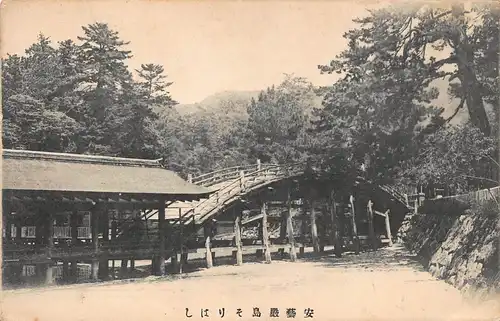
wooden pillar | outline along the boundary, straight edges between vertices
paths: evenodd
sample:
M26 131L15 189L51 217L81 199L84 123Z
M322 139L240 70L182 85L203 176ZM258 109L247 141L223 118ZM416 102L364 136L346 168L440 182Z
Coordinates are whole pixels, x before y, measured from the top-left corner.
M315 209L315 200L311 198L310 203L310 209L311 229L311 236L313 245L313 249L314 253L319 253L320 251L319 244L317 227Z
M213 266L213 260L212 253L210 245L210 235L206 236L205 246L206 252L206 262L207 268L212 268Z
M356 254L359 254L360 248L360 244L357 230L356 217L354 198L351 194L350 198L351 210L351 214L352 232L353 240L354 250Z
M125 277L127 275L128 269L128 259L123 259L121 260L120 271L120 275L121 277Z
M54 231L53 224L53 212L52 208L50 208L42 214L46 214L45 231L45 236L46 250L47 258L50 260L45 269L46 274L45 275L45 284L53 284L54 280L53 275L53 271L51 259L54 246L54 242L53 235Z
M387 237L389 241L389 246L391 247L393 246L392 237L391 229L390 224L390 220L389 216L390 210L387 210L385 213L385 222Z
M116 218L117 217L113 216L111 222L111 238L110 243L112 248L114 248L116 246L117 228ZM113 281L116 277L115 265L115 261L113 258L112 263L111 279L112 277ZM153 263L152 266L154 266Z
M235 234L236 255L236 264L240 267L243 263L242 249L241 230L241 211L237 211L239 212L235 212L234 230Z
M299 254L302 258L304 256L306 239L307 221L307 202L304 198L303 202L301 219L300 234L301 245L299 249Z
M338 217L337 208L334 195L334 191L332 190L330 194L329 205L330 211L330 215L332 226L332 238L333 236L334 249L336 257L341 257L342 253L341 243L340 241L339 234Z
M241 170L239 176L240 189L242 193L245 192L245 183L244 181L245 175L243 170Z
M287 201L288 209L286 215L286 224L288 237L288 241L290 245L290 261L295 262L297 258L295 243L293 228L292 219L292 209L291 192L289 187L288 189Z
M165 253L166 249L165 220L165 202L166 201L162 200L159 205L158 212L158 217L159 239L159 251L157 265L156 273L161 276L165 274Z
M99 261L98 257L99 251L99 242L98 238L99 226L98 221L99 223L98 209L94 207L91 213L91 229L93 249L93 255L91 267L91 277L93 281L97 281L98 279Z
M70 220L71 238L72 236L71 244L72 250L75 250L79 243L78 236L78 225L77 227L78 221L78 213L77 211L73 211L70 216ZM72 282L76 282L78 278L78 272L77 265L78 263L76 259L71 259L71 261L70 278Z
M10 211L6 205L3 210L2 215L2 229L5 229L5 239L4 239L2 234L2 240L0 244L1 245L10 244L11 242L12 237L11 232L11 222L10 217L11 219Z
M325 252L324 251L325 246L326 242L326 227L325 229L326 223L326 217L325 219L326 214L318 217L317 218L317 222L319 221L319 224L317 223L318 231L319 251L321 253Z
M69 279L70 274L69 271L69 262L68 260L64 260L63 262L63 266L62 277L64 282L67 282Z
M100 223L99 226L101 228L103 235L103 241L105 244L109 244L109 214L108 210L104 210L100 213L101 215L99 218ZM99 269L98 274L100 279L103 280L108 280L109 278L109 264L108 257L107 255L103 255L99 260Z
M281 244L286 244L287 228L287 213L283 213L281 214L280 229L280 235L279 237Z
M371 200L369 200L368 203L367 208L368 226L369 240L371 244L372 249L375 250L377 249L374 227L373 222L373 204Z
M263 244L265 252L265 262L267 263L271 263L271 257L269 239L267 219L267 206L266 202L263 202L261 211L263 216L262 219L262 226Z
M183 226L182 217L182 210L180 207L178 210L179 223L180 235L179 245L180 243L180 256L179 273L183 274L182 273L183 271L184 257L183 247L184 245Z

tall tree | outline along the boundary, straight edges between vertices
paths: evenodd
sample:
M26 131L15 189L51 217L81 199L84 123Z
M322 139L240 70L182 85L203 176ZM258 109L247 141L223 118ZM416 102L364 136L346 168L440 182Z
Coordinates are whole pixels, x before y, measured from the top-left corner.
M474 25L472 17L478 26L491 24L494 12L490 6L475 7L471 12L465 12L459 4L444 9L417 3L402 10L381 9L373 12L367 17L355 20L359 26L343 35L348 41L348 48L328 64L319 66L322 72L341 74L345 76L333 86L325 97L324 108L319 114L320 118L317 127L326 143L332 136L337 137L348 150L354 167L366 169L365 175L373 179L389 181L395 178L406 160L416 157L427 142L424 137L447 124L456 113L447 119L442 118L443 107L432 105L439 92L433 85L434 80L442 78L448 79L452 96L460 98L457 111L465 105L468 109L471 123L487 136L491 133L484 102L485 92L482 81L487 78L480 67L490 60L484 57L484 50L476 39L486 39L485 28Z
M28 48L24 56L11 55L2 60L3 66L2 78L3 82L2 90L3 94L3 118L4 130L3 134L4 146L8 148L23 148L35 150L60 151L73 151L79 127L78 122L66 114L62 105L68 96L66 90L60 90L69 79L61 72L61 62L57 50L53 48L50 39L39 34L38 41Z
M312 85L304 79L288 75L278 87L272 87L260 93L258 99L252 99L248 109L249 118L248 125L250 136L253 141L251 154L255 155L263 161L282 162L298 161L306 158L306 153L303 147L307 138L306 134L311 112L315 105L316 94Z
M86 83L84 98L88 103L85 122L86 132L82 137L84 144L80 145L82 149L92 153L118 154L119 151L111 147L122 122L124 113L120 110L119 95L124 93L132 79L132 75L127 69L126 60L132 57L130 51L123 49L129 43L120 39L118 32L111 30L107 24L99 22L83 27L84 35L77 38L82 42L80 49L80 58L85 65Z

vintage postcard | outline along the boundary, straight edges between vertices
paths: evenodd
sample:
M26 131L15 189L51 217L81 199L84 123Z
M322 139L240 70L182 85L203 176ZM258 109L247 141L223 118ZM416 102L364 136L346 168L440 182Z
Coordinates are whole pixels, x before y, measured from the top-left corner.
M500 320L500 2L337 1L5 0L1 4L2 210L0 321L301 320Z

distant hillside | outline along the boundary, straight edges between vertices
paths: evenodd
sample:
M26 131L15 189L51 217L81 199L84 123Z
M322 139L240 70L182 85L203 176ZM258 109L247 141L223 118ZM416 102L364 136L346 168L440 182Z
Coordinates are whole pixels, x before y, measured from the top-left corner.
M175 106L175 110L181 115L185 115L194 113L211 112L221 112L226 114L235 116L236 114L245 115L246 107L252 98L257 98L260 91L223 91L209 96L197 103L191 104L180 104ZM437 79L431 83L438 88L440 92L439 97L433 101L433 105L444 108L443 116L448 117L454 112L459 103L459 99L451 99L447 92L448 86L448 80L444 79ZM468 119L468 114L465 106L454 118L452 122L454 124L462 123ZM321 108L322 98L319 96L314 99L313 105L318 108ZM489 105L487 109L492 109Z
M216 93L204 99L200 102L192 104L180 104L175 107L179 114L183 115L207 111L215 111L220 110L229 113L237 113L244 112L248 103L251 101L251 98L257 98L260 91L226 91L222 92Z

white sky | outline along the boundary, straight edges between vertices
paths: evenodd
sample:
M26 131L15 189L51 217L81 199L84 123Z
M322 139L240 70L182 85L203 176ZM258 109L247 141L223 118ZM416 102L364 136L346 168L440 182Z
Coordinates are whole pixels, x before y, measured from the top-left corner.
M84 1L72 0L3 0L1 16L2 57L7 53L21 53L36 40L37 34L41 32L55 41L73 39L82 34L81 26L98 21L107 23L121 35L122 39L131 42L128 48L135 55L129 64L135 69L142 63L158 63L164 66L170 81L174 82L171 88L172 97L182 103L197 102L214 93L226 90L259 90L282 81L284 72L307 78L318 86L332 83L334 76L320 75L317 65L327 63L347 45L342 37L343 33L353 26L352 19L366 14L366 9L381 5L374 2L334 1L221 1L99 0Z

